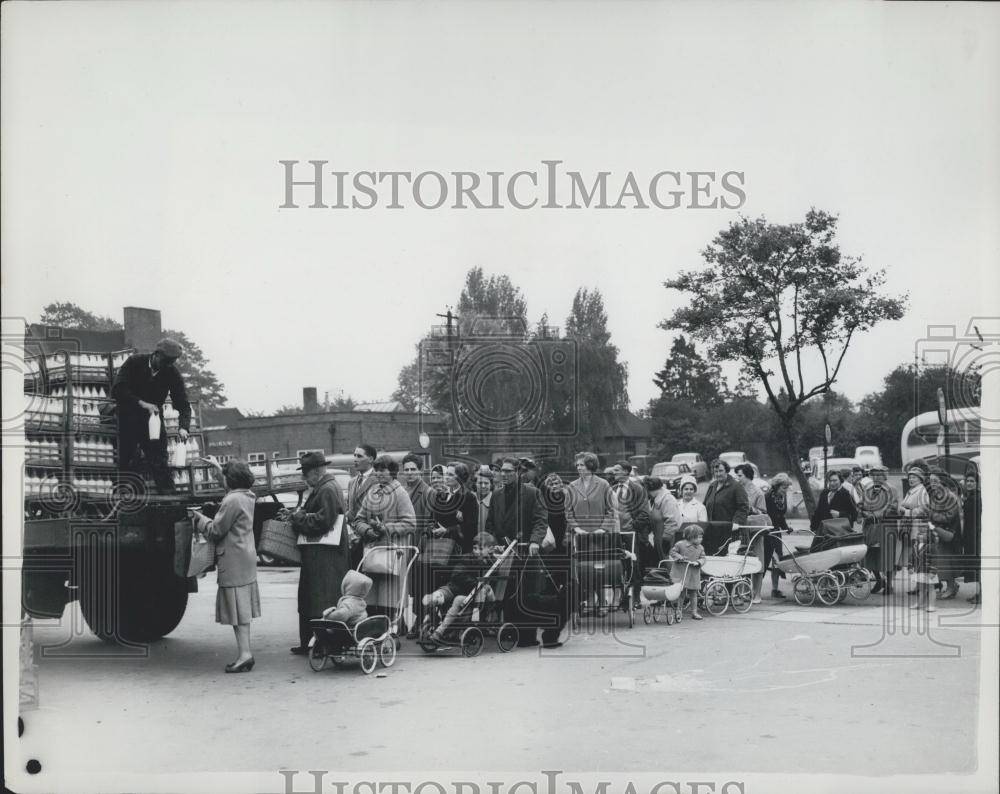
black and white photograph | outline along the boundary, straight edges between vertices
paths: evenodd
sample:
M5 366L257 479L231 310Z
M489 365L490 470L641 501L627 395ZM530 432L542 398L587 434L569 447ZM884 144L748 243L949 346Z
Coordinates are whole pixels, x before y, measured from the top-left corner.
M12 0L0 6L0 251L2 255L4 787L15 792L263 792L285 794L769 794L773 792L998 792L1000 615L1000 6L978 2L747 2L155 0Z

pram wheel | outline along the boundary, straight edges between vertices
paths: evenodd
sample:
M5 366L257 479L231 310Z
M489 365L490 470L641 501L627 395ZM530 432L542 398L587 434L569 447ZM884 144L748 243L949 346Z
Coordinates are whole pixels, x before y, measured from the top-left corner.
M824 605L831 606L837 603L840 597L841 589L835 576L828 572L820 575L816 580L815 584L816 594Z
M383 667L391 667L395 662L397 654L397 650L394 637L390 636L383 640L379 650L379 654Z
M482 632L476 627L469 627L462 632L460 641L463 655L470 658L476 656L481 652L484 642L484 638Z
M501 625L496 638L497 645L500 651L506 653L511 651L517 644L519 633L517 627L510 623L505 623Z
M871 574L866 568L856 568L849 573L847 577L847 586L850 596L857 601L864 601L871 595L873 583Z
M375 670L378 660L378 652L375 641L367 637L361 644L359 650L359 656L362 670L366 675L370 674ZM390 643L393 640L389 638Z
M730 602L729 593L724 583L720 581L716 581L711 583L706 587L704 595L705 599L705 608L714 616L720 616L727 611Z
M797 603L802 606L810 606L814 603L816 595L816 589L811 579L805 576L801 576L795 582L793 588L793 595Z
M673 624L674 620L674 607L668 603L664 608L664 620L668 626Z
M308 658L311 669L315 672L319 672L325 668L327 660L326 654L321 642L315 641L313 645L309 648Z
M753 593L752 588L749 582L745 580L740 580L734 584L730 596L733 608L737 613L746 613L751 607L753 599Z
M643 610L643 620L645 624L649 625L655 618L655 614L652 606L646 606Z

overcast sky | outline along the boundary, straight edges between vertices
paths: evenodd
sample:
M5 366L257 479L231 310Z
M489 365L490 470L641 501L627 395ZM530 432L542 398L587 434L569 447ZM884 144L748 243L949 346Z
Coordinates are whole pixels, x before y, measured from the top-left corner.
M202 346L234 406L261 411L300 401L305 384L367 400L388 398L418 339L457 296L470 266L508 275L525 293L530 317L563 325L576 287L598 288L604 295L612 336L629 368L632 408L642 408L655 393L650 377L663 363L671 337L656 327L681 301L660 282L700 262L699 251L739 213L780 222L800 221L810 205L839 213L841 249L888 271L888 290L911 294L908 316L863 336L845 364L838 387L855 400L876 389L887 371L909 360L928 323L966 326L970 316L998 312L997 280L1000 198L999 8L985 4L431 4L5 4L2 48L3 314L37 319L43 304L65 300L120 320L125 304L159 308L165 326L182 329ZM282 160L330 160L330 171L540 171L545 158L590 176L606 170L617 187L630 169L647 178L662 170L744 172L746 201L740 210L453 210L388 210L278 209L284 198Z

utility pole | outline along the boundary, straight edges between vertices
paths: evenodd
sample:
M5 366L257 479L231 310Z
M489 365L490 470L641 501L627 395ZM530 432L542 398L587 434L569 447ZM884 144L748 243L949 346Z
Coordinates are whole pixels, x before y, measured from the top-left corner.
M457 326L458 316L453 314L450 307L447 307L447 311L446 314L436 314L436 316L447 320L446 330L448 343L450 347L457 336ZM452 326L454 322L455 327Z

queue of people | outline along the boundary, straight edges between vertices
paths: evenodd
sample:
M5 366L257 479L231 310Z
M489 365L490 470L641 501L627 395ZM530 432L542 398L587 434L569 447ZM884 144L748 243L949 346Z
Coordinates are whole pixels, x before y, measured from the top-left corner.
M612 467L610 481L598 475L599 459L593 452L578 453L575 462L577 477L568 482L554 472L540 479L534 461L510 458L473 470L462 461L436 466L425 474L419 456L407 455L400 464L365 444L354 450L357 472L349 484L346 503L322 453L305 453L299 462L308 489L300 507L278 513L300 537L301 565L298 588L298 642L290 653L305 656L312 633L309 621L341 611L353 620L367 614L392 614L402 600L398 576L369 574L347 581L364 555L382 553L394 546L416 546L420 552L409 583L413 624L399 623L406 639L417 639L429 609L440 607L456 595L495 554L515 541L522 549L509 573L519 586L506 588L501 602L505 619L518 627L518 646L558 647L570 616L588 605L605 611L606 582L574 564L574 550L582 535L590 536L589 543L624 532L635 532L634 576L629 583L638 609L642 573L670 559L689 590L697 590L698 568L705 555L705 531L691 523L762 524L787 532L788 493L793 481L785 472L774 476L765 495L753 482L753 469L738 467L734 477L723 460L712 461L713 478L700 502L694 477L682 477L676 499L657 477L636 480L625 461ZM968 563L980 550L982 504L977 475L969 472L961 487L943 471L918 464L907 470L908 492L902 499L888 480L886 467L875 466L866 485L851 472L830 472L810 524L815 532L824 521L839 520L864 533L868 554L865 563L877 578L873 592L891 593L894 572L907 567L918 606L956 597L959 578L977 584L971 603L981 601L978 566ZM227 492L213 517L192 510L194 528L216 542L218 578L216 621L233 627L238 653L225 672L251 672L255 663L250 644L250 621L261 614L253 530L254 478L246 462L232 461L216 468ZM773 599L783 599L775 559L782 553L779 540L763 532L759 544L745 550L764 561L753 591L757 603L764 574L770 568ZM922 518L912 539L885 531L892 517ZM688 594L694 617L699 618L697 593ZM476 598L492 598L485 588Z

